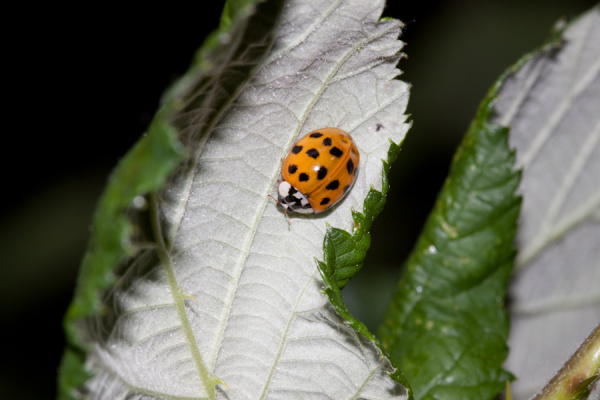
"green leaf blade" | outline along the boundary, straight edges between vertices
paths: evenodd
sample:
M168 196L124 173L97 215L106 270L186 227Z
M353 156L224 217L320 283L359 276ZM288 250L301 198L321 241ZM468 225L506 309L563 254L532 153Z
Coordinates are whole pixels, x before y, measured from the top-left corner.
M501 366L507 354L508 318L504 307L505 293L515 253L512 245L521 200L514 193L520 181L520 173L513 170L515 156L508 146L508 129L488 123L490 105L494 95L493 90L480 107L477 118L470 128L454 158L450 173L422 234L409 259L380 331L383 344L411 384L416 399L482 399L495 397L510 376Z
M329 228L324 239L324 262L318 262L318 267L326 287L324 291L328 296L331 303L339 314L349 326L372 342L391 363L391 370L387 372L394 380L402 384L406 389L406 395L408 399L414 399L410 383L388 355L378 339L373 335L365 325L353 316L344 302L341 291L351 278L362 268L364 259L370 244L370 235L369 231L375 218L379 215L385 205L387 192L389 187L388 174L390 165L397 157L400 150L400 144L390 143L387 160L383 162L381 191L371 188L363 204L363 213L353 211L352 213L355 224L352 234L340 229Z

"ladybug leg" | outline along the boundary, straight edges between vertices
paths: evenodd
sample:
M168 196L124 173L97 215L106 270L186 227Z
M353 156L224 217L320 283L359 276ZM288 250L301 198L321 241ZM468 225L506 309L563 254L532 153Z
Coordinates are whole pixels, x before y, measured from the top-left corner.
M286 209L283 209L283 211L287 220L289 226L290 224L291 226L291 222ZM279 203L278 199L277 199L273 196L269 194L268 197L271 197L278 205Z

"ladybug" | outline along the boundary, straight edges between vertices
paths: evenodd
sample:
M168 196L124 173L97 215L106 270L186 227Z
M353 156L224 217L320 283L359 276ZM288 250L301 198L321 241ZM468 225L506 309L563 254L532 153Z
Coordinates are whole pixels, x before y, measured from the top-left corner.
M310 132L300 139L294 144L282 163L281 175L282 179L278 187L278 203L285 213L294 212L310 214L322 212L328 209L342 199L354 183L359 165L360 156L357 148L351 136L341 129L328 127Z

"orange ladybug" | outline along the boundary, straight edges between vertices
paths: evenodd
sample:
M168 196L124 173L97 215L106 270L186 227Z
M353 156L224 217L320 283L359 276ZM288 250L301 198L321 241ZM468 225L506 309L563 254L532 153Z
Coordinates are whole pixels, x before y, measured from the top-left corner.
M282 179L278 187L278 204L283 208L284 212L317 213L327 210L343 198L353 185L359 165L360 157L358 150L351 136L341 129L328 127L310 132L295 143L283 161L281 173Z

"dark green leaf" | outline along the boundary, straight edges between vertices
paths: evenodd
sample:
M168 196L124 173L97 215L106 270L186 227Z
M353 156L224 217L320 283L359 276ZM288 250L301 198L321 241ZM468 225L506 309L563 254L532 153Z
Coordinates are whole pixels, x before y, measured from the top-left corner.
M388 177L389 165L396 159L400 149L399 145L391 142L387 160L383 162L382 192L371 188L364 202L363 213L353 212L353 216L355 223L355 228L352 234L340 229L329 228L324 239L324 262L318 261L319 270L326 287L325 291L336 311L345 319L347 324L370 340L385 354L384 350L380 343L364 324L351 315L349 310L343 301L341 290L348 282L361 268L371 240L369 231L374 220L382 210L385 204L388 187ZM393 370L388 373L395 380L407 387L409 398L413 398L409 383L392 361Z
M410 257L379 332L384 346L410 382L417 399L479 399L493 398L504 386L510 375L500 367L507 354L508 318L504 305L506 289L515 254L512 244L521 200L513 194L520 181L520 173L513 169L515 156L508 146L508 129L488 122L491 105L496 91L495 87L480 106L476 117L455 156L447 179L417 244Z

